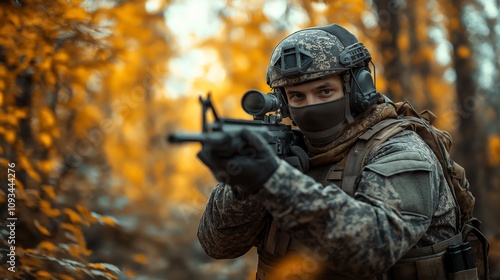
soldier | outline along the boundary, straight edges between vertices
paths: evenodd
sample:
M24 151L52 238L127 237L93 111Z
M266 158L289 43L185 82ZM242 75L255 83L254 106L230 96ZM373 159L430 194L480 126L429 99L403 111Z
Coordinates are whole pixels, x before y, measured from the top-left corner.
M376 91L369 67L371 56L364 46L348 31L337 24L302 29L284 38L274 49L267 72L267 84L280 93L287 105L289 115L304 136L305 146L292 148L300 163L294 166L278 158L259 135L245 130L238 136L243 148L228 154L223 148L204 145L198 156L220 182L212 191L199 225L198 238L206 253L214 259L237 258L256 246L259 257L256 279L442 279L446 277L442 256L447 245L461 241L457 222L456 203L444 177L444 173L434 153L414 131L404 130L393 135L361 157L365 149L354 149L361 138L369 138L378 130L377 125L398 118L394 104L387 98ZM348 166L360 161L362 168L357 174L347 174ZM295 256L301 257L292 266L284 267Z

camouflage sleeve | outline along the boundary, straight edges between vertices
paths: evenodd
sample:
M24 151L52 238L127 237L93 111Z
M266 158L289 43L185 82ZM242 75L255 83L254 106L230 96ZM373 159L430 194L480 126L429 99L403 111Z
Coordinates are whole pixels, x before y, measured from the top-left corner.
M431 161L430 151L419 137L405 137L391 142L377 152L358 178L357 191L352 198L335 185L323 186L311 178L290 166L286 162L282 162L277 170L253 198L261 201L280 225L302 243L315 252L314 256L339 273L361 278L374 276L385 271L401 258L424 234L430 225L432 216L438 204L438 188L440 184L437 170L439 163Z
M211 194L201 218L198 229L198 238L203 249L211 258L220 259L235 258L244 254L254 245L259 241L259 236L266 224L269 214L261 203L245 198L238 193L233 187L220 183L212 190Z

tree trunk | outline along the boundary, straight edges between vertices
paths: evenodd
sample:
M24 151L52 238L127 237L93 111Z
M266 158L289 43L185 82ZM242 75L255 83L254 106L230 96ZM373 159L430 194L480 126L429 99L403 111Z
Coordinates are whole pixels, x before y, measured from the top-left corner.
M401 78L402 72L405 68L402 59L401 51L400 51L397 40L400 35L400 18L401 13L397 13L392 10L391 7L393 1L387 0L374 0L376 7L379 19L378 23L380 31L377 41L381 50L384 75L387 82L387 89L385 93L390 99L398 100L408 96L413 96L412 88L407 87Z
M486 164L485 152L484 148L486 143L484 141L487 139L483 124L477 116L478 88L475 80L473 76L476 71L476 66L471 56L473 47L469 39L468 33L462 17L460 8L467 4L463 0L452 0L450 4L443 9L447 13L450 24L449 28L450 42L453 47L453 66L456 72L456 79L455 84L457 97L456 110L458 122L458 129L459 137L456 136L454 146L455 152L453 155L457 162L464 166L467 172L467 176L471 186L471 190L479 203L476 204L476 208L475 215L481 219L486 220L484 207L487 198L484 194L485 181L484 180Z

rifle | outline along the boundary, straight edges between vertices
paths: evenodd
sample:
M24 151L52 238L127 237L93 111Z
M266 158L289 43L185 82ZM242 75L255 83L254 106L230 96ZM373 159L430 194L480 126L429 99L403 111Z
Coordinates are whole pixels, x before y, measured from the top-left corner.
M290 125L282 123L283 118L281 113L283 104L277 91L265 94L257 90L249 90L244 95L242 99L242 108L249 114L253 116L253 120L249 120L225 118L219 117L211 100L210 93L204 99L201 95L199 99L202 109L202 133L192 133L180 132L169 134L167 140L170 143L198 142L204 144L212 144L221 147L227 147L228 150L235 148L236 143L232 140L242 129L248 129L256 132L263 136L263 137L279 157L283 158L290 154L291 147L295 145L302 139L298 131L292 129ZM212 111L214 122L208 122L207 117L208 110Z

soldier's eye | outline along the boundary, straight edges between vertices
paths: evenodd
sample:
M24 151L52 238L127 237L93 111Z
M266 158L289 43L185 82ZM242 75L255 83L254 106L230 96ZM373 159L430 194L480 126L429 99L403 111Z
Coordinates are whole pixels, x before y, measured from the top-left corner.
M294 100L299 100L305 97L304 96L304 95L300 93L294 93L289 95L289 99Z
M331 89L324 89L320 92L324 95L331 95L333 92L333 90Z

